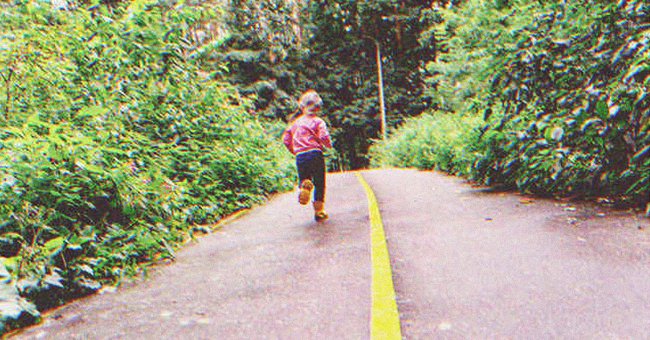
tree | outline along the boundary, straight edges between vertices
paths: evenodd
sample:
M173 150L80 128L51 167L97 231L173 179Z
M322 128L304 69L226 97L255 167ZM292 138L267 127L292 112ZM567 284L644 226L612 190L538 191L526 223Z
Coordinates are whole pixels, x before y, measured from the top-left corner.
M241 0L230 0L229 20L230 36L225 46L226 50L218 57L218 62L226 61L230 68L227 78L239 87L241 92L245 95L253 96L255 100L255 111L268 118L283 118L293 109L291 97L296 91L296 84L299 77L293 69L298 64L303 51L303 29L300 14L303 6L301 1L291 0L265 0L261 1Z
M311 15L310 57L304 60L306 77L311 80L310 85L324 94L329 119L333 127L335 144L344 164L354 169L368 165L366 154L372 138L378 138L380 133L379 106L377 98L377 72L375 66L375 41L381 46L388 126L398 126L404 117L417 115L429 106L430 100L424 95L424 65L435 56L432 40L420 41L420 35L427 26L429 17L424 15L433 1L394 1L386 0L373 2L319 1L310 2L308 11Z
M431 101L425 93L425 64L434 58L435 44L432 36L421 39L421 34L430 23L429 9L434 1L383 0L370 2L354 1L312 1L272 0L257 1L231 0L230 36L220 60L228 62L230 70L226 78L237 85L242 93L255 97L255 111L268 118L283 119L296 109L295 100L302 91L312 88L321 93L326 103L326 117L332 128L337 157L336 162L346 168L358 168L368 165L366 154L372 139L379 137L380 130L375 47L374 40L380 45L383 55L386 107L389 127L399 126L404 117L416 115L429 107Z

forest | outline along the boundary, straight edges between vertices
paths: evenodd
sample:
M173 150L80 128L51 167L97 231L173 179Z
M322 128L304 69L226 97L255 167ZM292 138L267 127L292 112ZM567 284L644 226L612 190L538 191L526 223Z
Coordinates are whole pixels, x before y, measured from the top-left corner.
M211 232L214 224L233 213L264 202L270 195L293 189L296 180L293 159L281 144L281 135L302 91L315 88L324 99L324 118L330 127L335 148L326 155L330 172L385 166L441 170L478 183L552 197L571 197L642 209L650 197L650 6L643 0L617 1L451 0L447 1L203 0L83 0L16 0L0 3L0 301L0 329L4 332L39 321L41 312L145 273L151 264L173 260L175 250L200 235Z

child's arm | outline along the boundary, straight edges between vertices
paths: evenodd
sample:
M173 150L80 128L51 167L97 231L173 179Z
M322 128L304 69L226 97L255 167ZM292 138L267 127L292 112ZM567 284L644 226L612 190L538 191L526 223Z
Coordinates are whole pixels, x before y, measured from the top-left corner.
M292 140L293 142L293 138L290 127L283 132L283 142L288 151L294 154L294 150Z
M326 148L332 148L332 145L330 136L326 125L324 121L320 120L318 124L317 131L317 136L322 146Z

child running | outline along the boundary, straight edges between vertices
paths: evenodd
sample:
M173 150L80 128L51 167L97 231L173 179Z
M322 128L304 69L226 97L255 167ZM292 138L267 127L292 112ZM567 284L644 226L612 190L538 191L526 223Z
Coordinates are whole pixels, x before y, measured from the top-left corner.
M315 221L325 221L328 217L325 211L324 204L326 181L326 171L323 150L332 147L328 130L325 121L316 115L321 111L323 101L315 90L308 90L299 98L299 110L287 129L283 134L283 141L288 150L295 155L299 179L299 204L304 205L308 204L313 189L315 188L313 205L315 213Z

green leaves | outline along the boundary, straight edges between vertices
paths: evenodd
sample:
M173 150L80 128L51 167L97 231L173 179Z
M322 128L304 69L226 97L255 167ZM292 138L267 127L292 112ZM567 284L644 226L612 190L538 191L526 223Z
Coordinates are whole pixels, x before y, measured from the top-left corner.
M415 167L421 169L437 169L460 175L468 175L474 159L476 150L471 142L476 142L478 135L478 129L482 123L481 119L473 117L461 117L441 112L433 114L426 114L410 119L387 141L376 141L370 150L371 160L373 166ZM488 138L501 139L501 135L495 134Z
M193 223L210 223L261 200L270 193L291 188L294 170L290 157L278 143L282 127L261 122L248 113L250 104L230 86L203 74L211 71L203 59L189 57L197 48L196 34L203 24L219 14L207 4L200 8L178 4L177 9L160 2L141 1L126 9L127 2L114 7L102 5L71 11L53 11L47 6L34 6L34 2L13 5L0 11L0 31L15 34L13 39L1 38L0 64L9 67L0 69L0 110L6 113L6 119L0 119L0 256L4 257L10 283L12 314L17 316L18 306L23 306L18 321L10 321L6 330L32 320L26 300L38 308L50 308L137 273L142 265L172 257L177 246L192 236Z
M380 130L375 40L379 43L382 56L385 105L388 113L388 126L399 125L407 117L419 114L428 106L430 98L424 94L424 71L421 64L434 59L435 42L419 36L431 20L429 5L418 1L376 1L370 2L356 1L304 2L268 0L256 1L231 1L230 37L224 46L228 50L215 55L221 60L229 62L230 73L226 76L245 95L253 99L255 112L263 117L285 120L297 109L295 102L300 93L310 88L316 89L324 99L324 112L334 140L338 161L329 163L336 167L353 168L366 166L368 162L366 153L371 139L378 136Z
M650 37L647 30L648 5L641 1L622 1L617 4L602 2L543 3L521 0L510 1L508 5L477 1L467 1L460 5L438 10L443 20L431 29L441 40L442 52L437 61L426 65L431 74L430 91L441 109L454 112L466 120L481 113L485 119L477 140L469 133L466 140L443 139L446 144L457 145L459 150L476 150L469 159L473 165L469 172L461 172L480 182L505 184L529 192L557 195L611 196L636 203L645 202L650 186L650 122L648 97ZM437 121L422 119L423 127L408 125L396 132L393 142L398 151L382 149L389 154L414 154L431 161L423 167L447 167L449 161L444 159L445 150L437 149L440 142L430 139L409 150L400 139L422 141L421 132L429 129L428 135L443 136L448 132ZM409 164L401 159L393 165ZM427 155L428 150L435 150L435 155ZM392 157L374 153L374 157Z
M25 321L27 320L34 321L40 318L40 314L33 304L28 302L19 295L11 276L5 268L3 261L0 261L0 333L3 333L19 324L21 320Z

